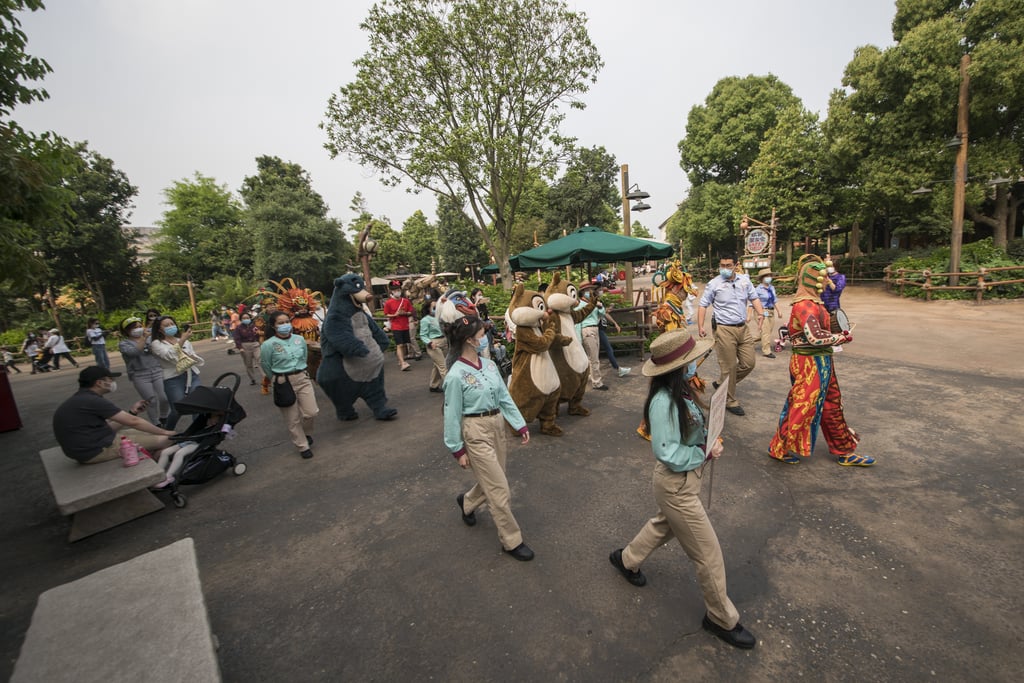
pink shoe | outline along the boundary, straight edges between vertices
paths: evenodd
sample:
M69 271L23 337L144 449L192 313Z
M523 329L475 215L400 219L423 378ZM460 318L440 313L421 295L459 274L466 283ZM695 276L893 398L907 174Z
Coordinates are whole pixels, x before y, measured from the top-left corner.
M174 483L175 479L174 475L169 475L161 482L151 487L151 490L161 490L169 486Z

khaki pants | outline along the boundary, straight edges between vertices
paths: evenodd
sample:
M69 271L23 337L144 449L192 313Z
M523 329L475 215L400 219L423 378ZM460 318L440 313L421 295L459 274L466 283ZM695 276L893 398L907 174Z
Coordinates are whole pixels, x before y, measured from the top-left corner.
M252 342L243 342L240 351L244 368L249 378L253 382L257 382L262 380L262 370L260 366L260 344L257 340Z
M166 437L152 434L131 428L117 430L113 442L90 460L84 462L83 464L94 464L116 459L120 457L120 445L122 436L126 437L137 445L146 449L155 457L161 449L166 448L170 443Z
M773 352L772 348L775 337L774 322L776 319L774 310L765 310L765 316L759 333L756 327L756 322L751 330L752 336L753 334L756 340L759 336L761 351L763 355L767 355Z
M462 433L470 467L477 482L464 496L464 513L468 514L484 503L488 505L503 547L507 550L512 550L522 543L522 534L510 506L510 490L505 471L509 436L504 418L500 413L492 416L482 417L464 417L462 421Z
M739 614L727 594L725 567L719 542L699 497L701 482L696 470L685 473L675 473L660 462L655 465L653 480L653 491L660 513L651 518L623 551L622 556L623 565L632 571L637 571L653 550L675 537L694 565L710 619L723 628L732 629L739 622Z
M600 366L600 345L599 330L598 326L595 325L582 328L582 344L586 354L590 362L590 378L593 388L599 387L603 384Z
M433 363L429 385L431 389L440 388L446 375L446 357L448 349L448 341L442 338L431 339L432 347L427 347L427 353Z
M306 436L312 434L314 420L319 411L312 383L307 372L287 376L296 395L296 402L289 407L279 407L293 444L301 453L309 448Z
M739 405L736 395L736 385L748 375L755 368L755 338L749 333L747 325L736 327L718 324L716 328L714 348L716 352L721 371L720 384L728 380L728 396L727 405L731 407Z

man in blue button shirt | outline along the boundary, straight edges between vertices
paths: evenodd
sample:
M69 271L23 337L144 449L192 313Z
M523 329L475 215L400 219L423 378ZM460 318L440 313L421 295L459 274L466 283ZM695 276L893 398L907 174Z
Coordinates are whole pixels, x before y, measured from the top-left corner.
M708 282L700 299L698 313L698 330L700 337L706 337L705 322L707 307L712 306L715 325L715 349L721 371L720 383L728 380L728 391L727 410L736 415L745 415L744 411L736 397L736 384L747 376L755 367L755 340L747 328L747 302L755 309L758 329L764 324L764 310L749 277L735 274L736 262L733 257L722 257L720 261L719 275Z

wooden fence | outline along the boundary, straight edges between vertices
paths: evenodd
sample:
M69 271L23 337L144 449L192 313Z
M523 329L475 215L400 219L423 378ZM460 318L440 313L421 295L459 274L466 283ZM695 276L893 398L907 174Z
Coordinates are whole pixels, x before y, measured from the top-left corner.
M946 273L942 272L933 272L928 269L916 270L899 268L893 272L890 265L884 269L885 275L883 279L887 292L898 288L899 295L903 296L906 287L917 287L924 291L926 300L930 301L934 292L951 291L975 291L975 302L981 304L986 293L994 287L1016 284L1024 284L1024 277L1009 279L991 279L994 273L1010 273L1010 271L1018 271L1024 275L1024 266L1010 266L990 268L980 268L975 272ZM951 285L947 284L934 284L932 279L945 279L958 274L961 280L975 280L972 284Z

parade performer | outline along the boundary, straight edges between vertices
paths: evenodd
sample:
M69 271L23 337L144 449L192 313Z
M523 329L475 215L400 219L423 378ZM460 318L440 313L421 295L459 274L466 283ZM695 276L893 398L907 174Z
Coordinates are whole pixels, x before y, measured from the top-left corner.
M768 455L785 463L795 464L813 452L819 424L831 454L837 457L838 465L870 467L876 461L871 457L854 453L860 438L846 423L842 406L842 399L833 363L831 347L852 342L852 333L847 329L838 334L830 332L830 317L820 297L825 282L826 263L813 254L801 257L797 280L797 289L793 301L788 326L793 351L790 363L791 389L781 413L778 429L770 444Z
M563 436L563 430L555 423L560 392L559 375L549 353L551 347L572 341L558 334L558 322L548 314L542 293L526 289L518 283L513 290L506 315L515 331L515 345L509 391L527 424L539 418L541 425L540 433L552 436Z
M308 342L308 360L307 367L311 378L315 378L321 361L319 320L326 308L323 293L298 286L292 278L285 278L280 281L270 281L277 291L261 287L256 296L249 299L256 299L253 309L261 308L262 314L253 318L253 324L258 334L257 339L261 344L275 334L273 327L269 325L269 316L278 310L288 314L293 328L293 334L299 335ZM269 394L270 382L264 377L262 381L262 394Z
M683 269L679 261L672 261L659 268L652 277L652 285L663 291L661 303L653 314L653 320L661 333L682 327L693 321L694 310L692 302L698 294L691 275Z
M550 356L557 370L560 384L560 401L568 402L568 414L573 415L586 416L590 414L590 410L582 406L582 400L588 386L590 373L590 363L581 340L575 335L575 325L580 323L590 315L598 301L596 297L580 308L576 308L580 302L578 288L567 280L562 280L559 273L555 273L545 293L545 302L553 318L558 321L560 335L571 340L567 345L555 344L550 347Z
M317 374L317 381L334 404L337 418L344 421L359 419L353 405L357 398L362 398L372 410L377 420L390 420L396 417L398 410L388 406L384 383L384 352L390 344L389 338L368 313L363 310L363 304L371 299L372 295L366 288L363 279L356 274L350 273L336 279L321 338L323 359Z

